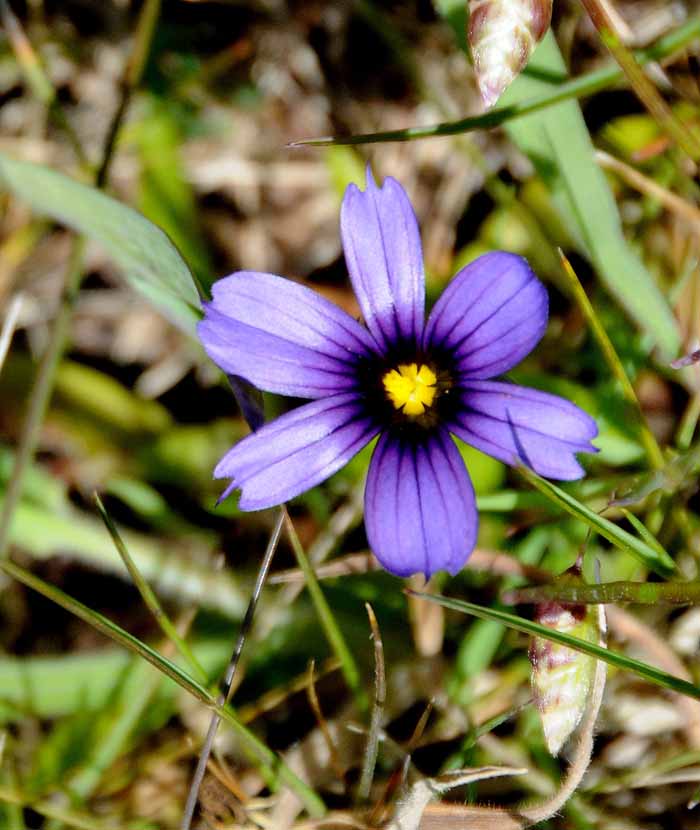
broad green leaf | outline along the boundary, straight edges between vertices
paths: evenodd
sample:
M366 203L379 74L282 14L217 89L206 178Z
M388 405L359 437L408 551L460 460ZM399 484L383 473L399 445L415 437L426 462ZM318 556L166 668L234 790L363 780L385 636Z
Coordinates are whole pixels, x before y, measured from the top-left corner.
M101 244L125 276L129 284L184 331L192 336L198 318L199 298L191 273L175 247L164 232L136 211L92 187L87 186L47 167L17 160L0 152L0 186L30 204L34 211L71 227L88 238Z
M184 172L180 151L183 141L179 125L169 104L155 96L145 97L144 111L140 120L130 131L139 151L141 165L139 207L143 214L167 233L192 269L201 285L209 287L212 281L212 266L207 247L202 231L194 192Z
M513 629L532 636L537 636L568 647L601 660L622 670L630 671L651 682L679 693L700 700L700 687L683 679L674 676L652 666L591 642L551 629L527 619L500 610L477 605L466 601L444 597L439 595L408 591L412 595L441 605L449 609L474 616L480 619L495 621Z
M75 559L99 570L123 577L127 575L119 556L113 549L101 522L69 506L59 512L22 500L14 514L10 534L11 542L38 559L47 559L59 553L68 553ZM175 554L171 545L160 544L151 537L133 532L124 532L123 537L140 572L162 596L176 596L180 601L198 603L208 608L217 610L231 619L241 619L246 606L246 599L237 579L230 573L217 573L205 565L197 564Z
M530 158L541 177L547 183L572 235L578 240L581 250L594 264L601 281L643 331L650 335L666 356L676 356L680 342L675 320L666 299L641 261L629 246L623 235L616 203L604 174L595 162L593 146L578 103L570 100L508 123L506 128L513 139ZM508 89L499 102L501 106L515 105L558 88L566 79L566 67L551 31L535 52L526 70Z

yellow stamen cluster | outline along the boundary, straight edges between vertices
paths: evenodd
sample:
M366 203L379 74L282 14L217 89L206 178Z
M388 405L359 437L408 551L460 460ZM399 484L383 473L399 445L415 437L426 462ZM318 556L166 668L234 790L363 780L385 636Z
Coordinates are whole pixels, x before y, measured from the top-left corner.
M428 407L432 405L437 391L436 386L437 378L434 372L426 365L419 366L415 363L401 365L385 374L382 380L384 388L390 401L396 409L402 409L403 413L409 416L415 416L422 415Z

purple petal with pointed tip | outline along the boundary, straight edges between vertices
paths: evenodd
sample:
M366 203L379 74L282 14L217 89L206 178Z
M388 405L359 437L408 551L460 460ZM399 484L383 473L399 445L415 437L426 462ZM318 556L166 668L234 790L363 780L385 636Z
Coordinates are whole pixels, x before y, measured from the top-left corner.
M563 398L526 387L502 382L470 380L465 382L460 390L460 408L448 427L463 441L510 465L523 464L543 476L560 480L573 480L584 476L584 471L574 455L578 452L597 452L590 442L598 433L595 421L581 409Z
M425 288L421 241L417 221L409 199L400 184L392 178L385 179L381 188L377 187L368 168L366 191L361 191L353 183L347 188L341 208L341 233L347 268L366 324L382 351L398 340L418 342L424 321Z
M223 498L236 488L242 489L239 507L243 510L258 510L283 503L325 480L342 467L377 434L378 428L363 413L363 406L354 393L334 395L303 405L265 425L238 443L221 459L214 472L214 478L232 478L231 484L224 493Z
M545 331L548 317L548 299L546 290L522 257L504 252L493 252L480 257L460 271L449 284L433 308L426 326L424 344L427 352L438 348L450 352L460 375L471 378L491 378L507 372L521 361L538 343Z
M478 523L474 492L468 473L457 448L445 429L432 434L426 433L424 442L407 441L388 433L381 436L371 459L365 493L365 526L370 547L381 564L390 572L401 577L421 572L427 577L439 570L446 570L455 575L463 566L476 543Z
M370 354L376 347L370 333L338 307L308 288L274 275L254 272L238 272L215 283L212 303L204 303L205 317L198 325L198 334L209 356L228 374L241 376L262 390L306 398L316 398L350 389L354 383L354 366L358 357Z

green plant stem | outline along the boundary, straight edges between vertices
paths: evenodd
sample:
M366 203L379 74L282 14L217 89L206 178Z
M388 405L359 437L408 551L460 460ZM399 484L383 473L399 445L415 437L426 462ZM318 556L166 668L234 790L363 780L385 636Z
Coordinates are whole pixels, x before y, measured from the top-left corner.
M142 7L137 23L133 46L122 80L120 98L106 134L102 161L95 176L95 184L100 190L104 187L115 148L118 133L134 92L139 85L146 67L161 6L161 0L147 0Z
M655 583L643 582L616 581L598 585L586 584L582 582L572 582L514 589L506 592L502 595L503 601L509 604L539 603L551 601L565 603L598 604L621 603L687 605L694 605L700 603L700 581Z
M155 30L161 9L161 0L146 0L142 8L137 24L134 43L127 67L126 76L126 85L133 90L139 86L149 58Z
M302 546L286 508L283 508L285 513L285 525L298 565L304 576L305 582L327 639L332 649L339 661L346 681L354 696L359 709L364 713L369 712L369 704L367 696L360 683L360 674L356 663L339 628L318 581L313 568Z
M700 392L694 392L690 399L681 419L676 438L676 443L680 451L687 451L692 443L692 439L700 417Z
M310 139L291 143L289 147L340 144L347 145L411 140L459 134L481 129L491 129L502 125L509 121L547 108L563 101L589 96L615 85L624 80L626 74L615 64L609 67L586 74L578 78L563 82L555 91L534 97L522 103L492 109L485 113L456 121L405 129L342 137L327 137ZM641 65L661 60L681 50L700 34L700 16L694 16L675 31L665 36L650 47L633 53L636 61Z
M692 160L700 160L700 143L695 137L692 131L687 129L675 116L654 85L643 71L635 56L622 42L616 33L614 24L604 4L598 0L581 0L604 44L618 64L638 97L659 125Z
M648 426L635 392L613 345L598 317L572 266L561 250L560 257L563 269L574 297L585 318L611 372L618 382L626 400L635 414L639 435L651 465L656 471L665 468L665 459L656 439Z

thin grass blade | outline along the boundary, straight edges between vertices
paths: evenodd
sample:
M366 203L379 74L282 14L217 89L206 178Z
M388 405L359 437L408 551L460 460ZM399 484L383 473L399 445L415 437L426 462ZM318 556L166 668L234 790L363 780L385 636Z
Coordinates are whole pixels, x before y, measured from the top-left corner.
M571 515L578 518L614 545L635 555L644 565L663 577L668 577L676 571L675 563L666 551L652 546L590 509L571 495L552 483L542 478L531 471L521 467L520 472L530 484Z
M483 619L496 621L525 634L550 640L594 657L620 669L632 672L652 683L695 699L700 699L700 687L647 664L587 641L553 630L521 617L496 609L484 607L465 601L442 596L415 592L410 592L413 596L421 597L427 601L436 602L449 609L474 616Z

